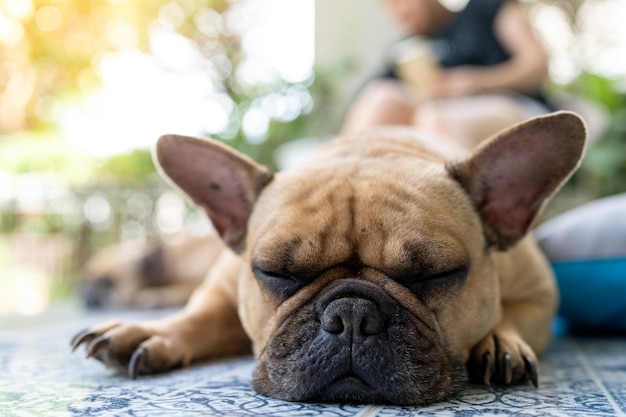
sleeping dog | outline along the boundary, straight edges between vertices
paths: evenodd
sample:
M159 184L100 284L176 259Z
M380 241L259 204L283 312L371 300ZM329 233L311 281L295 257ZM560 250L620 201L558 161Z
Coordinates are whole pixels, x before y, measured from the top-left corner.
M179 237L160 241L144 250L133 250L121 244L113 245L97 252L82 266L80 274L80 295L87 308L123 308L127 307L144 309L183 306L197 286L201 284L208 271L224 246L217 235L210 234L202 237Z
M557 308L557 293L551 269L533 241L525 235L545 205L577 167L583 153L586 134L583 122L574 113L560 112L529 120L500 132L468 154L405 129L387 129L339 137L320 147L303 166L276 174L217 142L173 135L160 138L154 155L164 175L205 210L226 246L183 310L167 318L142 323L106 322L79 333L73 340L73 349L86 344L87 355L116 368L127 370L131 376L166 371L195 361L252 351L257 359L252 384L257 393L290 401L342 401L422 405L446 399L460 388L467 375L486 384L510 384L527 380L537 385L537 356L549 345L551 320Z

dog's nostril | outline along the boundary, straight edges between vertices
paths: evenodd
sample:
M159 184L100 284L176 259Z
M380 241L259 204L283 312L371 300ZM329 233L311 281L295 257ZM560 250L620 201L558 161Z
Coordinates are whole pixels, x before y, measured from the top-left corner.
M325 313L321 319L321 324L323 329L327 332L333 334L341 334L345 328L342 317L336 314L331 313L327 314Z
M320 321L323 329L325 332L339 336L344 335L353 339L357 339L381 333L384 329L384 320L378 307L371 301L359 298L342 298L333 301L325 308Z
M379 313L374 315L368 315L364 316L361 322L361 326L360 330L363 335L374 335L378 334L382 332L384 328L384 323Z

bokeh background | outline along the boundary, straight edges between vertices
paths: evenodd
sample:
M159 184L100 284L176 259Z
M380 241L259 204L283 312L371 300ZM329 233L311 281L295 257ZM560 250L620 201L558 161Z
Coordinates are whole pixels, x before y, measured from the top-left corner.
M278 170L290 164L299 154L335 133L354 92L383 66L382 56L399 35L377 0L1 0L0 5L0 317L40 315L48 306L74 298L79 265L97 249L119 241L130 250L139 250L155 239L181 234L204 234L210 226L200 213L158 178L149 151L160 134L173 133L214 137ZM626 191L626 24L626 0L527 0L532 20L551 57L549 98L588 116L594 138L582 167L550 207L547 217L594 198ZM462 7L465 0L445 0L450 8Z

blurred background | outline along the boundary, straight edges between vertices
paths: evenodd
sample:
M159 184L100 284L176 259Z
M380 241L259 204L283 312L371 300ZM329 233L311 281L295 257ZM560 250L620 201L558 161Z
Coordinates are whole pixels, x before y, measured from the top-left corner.
M174 133L217 138L276 170L291 164L298 154L332 135L338 128L347 106L358 88L382 67L381 55L400 36L377 0L9 0L0 1L0 317L36 316L52 304L74 298L79 266L96 250L117 241L137 251L156 239L185 233L199 236L211 228L205 218L159 178L152 163L149 149L161 134ZM531 18L550 55L550 98L588 116L594 138L582 167L550 207L547 217L594 198L626 191L626 25L626 0L528 0ZM463 7L465 0L445 0L449 8Z

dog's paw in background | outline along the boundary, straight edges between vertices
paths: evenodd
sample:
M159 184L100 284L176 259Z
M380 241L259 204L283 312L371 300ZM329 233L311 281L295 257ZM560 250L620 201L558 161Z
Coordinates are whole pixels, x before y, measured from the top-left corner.
M84 345L87 358L91 357L103 362L106 366L128 374L132 379L140 375L158 373L189 365L192 361L244 354L249 354L251 350L250 340L241 325L238 315L233 293L224 288L217 280L209 277L206 283L197 287L185 308L178 312L159 319L138 323L118 321L110 321L95 325L78 333L71 341L72 352ZM211 269L214 276L232 278L236 276L227 272L239 270L233 265L241 262L232 251L223 248Z
M183 306L193 291L203 280L207 272L224 247L220 239L215 234L202 237L183 237L166 241L161 241L145 250L133 251L121 244L110 246L95 253L82 267L80 277L80 293L82 301L87 308L135 308L144 309Z

